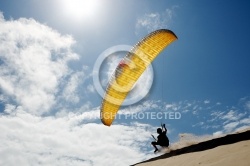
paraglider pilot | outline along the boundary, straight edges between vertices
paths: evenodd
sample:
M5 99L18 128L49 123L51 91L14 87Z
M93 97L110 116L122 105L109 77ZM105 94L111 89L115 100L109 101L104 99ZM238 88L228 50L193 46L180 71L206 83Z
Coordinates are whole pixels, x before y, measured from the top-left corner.
M164 147L168 147L169 145L169 140L167 136L166 137L167 130L165 126L165 124L160 125L163 127L161 128L159 128L158 127L157 132L159 135L157 136L157 140L152 134L152 137L156 140L150 143L154 146L155 150L154 152L157 152L158 150L157 146L155 145L158 145Z

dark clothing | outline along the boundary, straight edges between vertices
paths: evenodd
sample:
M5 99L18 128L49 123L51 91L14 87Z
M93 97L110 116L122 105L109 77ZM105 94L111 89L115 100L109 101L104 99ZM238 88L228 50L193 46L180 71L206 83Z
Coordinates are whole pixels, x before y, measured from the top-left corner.
M166 135L166 131L164 131L156 137L158 138L157 141L158 145L163 146L169 146L169 140L167 136Z
M169 145L169 140L167 136L166 135L166 131L163 131L162 133L157 136L157 142L155 141L150 144L154 145L158 145L166 147L170 146Z

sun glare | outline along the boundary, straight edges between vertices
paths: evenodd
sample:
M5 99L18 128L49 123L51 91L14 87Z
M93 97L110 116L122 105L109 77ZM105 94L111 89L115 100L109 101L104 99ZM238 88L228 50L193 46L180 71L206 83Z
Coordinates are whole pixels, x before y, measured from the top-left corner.
M89 18L93 17L96 13L98 9L98 1L96 0L63 0L64 4L63 5L65 14L71 17L73 18L71 19L77 19L77 20L85 18Z

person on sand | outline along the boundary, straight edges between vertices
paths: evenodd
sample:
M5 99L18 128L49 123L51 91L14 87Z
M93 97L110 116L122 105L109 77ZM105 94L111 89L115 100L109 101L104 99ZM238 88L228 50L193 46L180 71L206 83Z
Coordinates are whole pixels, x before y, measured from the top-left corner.
M157 136L157 140L152 134L152 137L156 140L150 143L154 146L155 150L154 152L157 152L158 150L157 146L155 145L158 145L164 147L168 147L169 145L169 140L166 134L167 133L167 129L166 128L164 123L162 126L161 124L162 128L158 128L157 131L157 132L159 135Z

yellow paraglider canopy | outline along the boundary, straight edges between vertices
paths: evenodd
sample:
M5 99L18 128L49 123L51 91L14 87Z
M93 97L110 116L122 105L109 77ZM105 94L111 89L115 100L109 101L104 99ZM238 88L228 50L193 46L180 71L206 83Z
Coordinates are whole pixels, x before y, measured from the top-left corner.
M110 80L106 90L105 96L104 96L100 111L100 118L104 125L110 126L115 118L116 115L121 105L125 99L131 89L136 82L148 66L157 56L164 48L177 39L177 37L172 31L165 29L160 29L162 30L157 30L151 33L145 37L135 45L132 49L122 60L117 67Z

